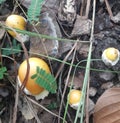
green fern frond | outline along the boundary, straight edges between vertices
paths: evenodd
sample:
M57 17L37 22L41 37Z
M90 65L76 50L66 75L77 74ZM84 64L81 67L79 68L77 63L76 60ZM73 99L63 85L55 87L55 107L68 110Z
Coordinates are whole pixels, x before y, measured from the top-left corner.
M31 23L34 22L38 22L39 20L39 16L41 11L42 5L44 0L31 0L31 3L28 9L27 13L28 17L28 21Z
M57 86L56 81L53 75L52 75L48 73L46 73L46 71L38 67L36 69L36 73L32 76L31 77L33 80L34 78L37 84L38 84L47 90L52 93L56 93Z

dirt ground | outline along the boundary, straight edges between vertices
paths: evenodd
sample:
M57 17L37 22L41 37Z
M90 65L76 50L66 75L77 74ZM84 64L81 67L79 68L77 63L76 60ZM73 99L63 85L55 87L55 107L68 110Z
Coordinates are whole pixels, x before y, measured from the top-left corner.
M54 60L50 60L50 64L52 69L53 75L57 75L57 87L58 85L57 93L51 94L43 100L35 102L34 97L24 95L20 90L19 93L19 100L16 107L16 95L17 91L15 82L17 73L18 67L25 57L23 53L19 52L14 55L7 55L14 59L18 64L16 65L7 57L1 57L1 66L6 66L8 74L3 77L0 82L0 123L13 123L13 119L16 119L16 123L58 123L58 118L62 96L65 85L70 67L71 65L65 64L61 68L61 62ZM114 66L107 66L100 60L102 53L106 48L110 47L114 47L120 51L120 17L116 16L120 11L120 0L109 0L110 5L112 13L112 17L111 14L107 8L105 2L101 2L97 0L96 7L94 29L94 38L93 43L92 56L90 78L89 89L92 88L93 95L91 94L88 98L94 103L91 103L95 105L99 97L109 88L115 86L119 86L120 76L118 72L120 68L120 61ZM59 1L58 3L54 0L51 2L46 4L47 7L43 7L43 12L46 11L50 14L50 18L54 19L53 24L55 24L55 30L50 27L51 21L46 21L47 15L40 16L41 20L43 20L41 25L36 27L40 34L44 34L49 35L54 37L54 31L57 31L57 38L63 38L72 40L76 40L89 41L90 37L90 33L89 29L84 33L84 29L88 28L88 26L82 24L85 22L91 22L92 17L93 5L93 0L91 1L89 13L88 17L82 22L80 11L82 6L85 12L85 7L88 1L82 5L82 0L76 0L76 12L70 17L74 20L69 20L69 18L65 12L63 15L60 4L65 0ZM53 42L45 44L47 48L48 52L51 57L56 58L62 61L66 60L69 64L74 59L73 63L76 64L82 60L87 59L87 55L89 51L89 43L85 43L83 46L81 42L76 49L75 56L74 53L69 54L75 43L61 41L58 48L56 39L51 41ZM28 6L19 2L20 6L18 6L16 0L7 0L0 5L0 22L5 21L8 16L13 13L19 14L25 16L21 8L27 13ZM75 75L73 86L77 89L82 89L83 82L85 73L86 61L80 64L84 68L77 68ZM28 51L45 54L44 50L38 50L43 48L40 45L39 38L35 37L31 37L30 42L26 42L25 45ZM7 46L6 42L12 41L14 39L9 34L4 32L4 34L0 36L0 41L1 54L2 52L2 48L6 48ZM67 116L66 119L67 123L74 123L74 119L77 111L68 106ZM64 116L65 106L67 99L67 94L70 88L67 86L66 92L64 98L60 115L62 117ZM94 107L90 106L89 119L89 123L93 123L93 117ZM81 19L82 31L78 33L73 31L79 30L76 27L80 28L79 24ZM28 31L35 31L32 26L28 24L27 27ZM76 20L77 15L79 19L77 25L75 28ZM73 66L71 74L72 75L75 69ZM49 42L50 39L45 39L45 42ZM118 19L112 19L110 18L115 17ZM50 7L50 4L53 8L46 8ZM53 9L53 14L49 9L51 10ZM30 54L30 56L34 56L34 54ZM115 71L113 72L105 72L107 71ZM69 76L69 82L71 79ZM48 62L49 60L44 59ZM83 15L85 14L83 11ZM62 119L60 122L62 123ZM58 73L58 75L55 74Z

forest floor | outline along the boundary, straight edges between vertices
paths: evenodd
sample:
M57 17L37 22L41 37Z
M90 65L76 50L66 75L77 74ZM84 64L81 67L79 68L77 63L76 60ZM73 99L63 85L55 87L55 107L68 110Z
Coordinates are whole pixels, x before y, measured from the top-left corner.
M35 32L41 34L42 38L39 36L29 33L30 38L24 45L28 51L23 53L24 49L20 42L15 39L8 33L6 28L4 28L5 22L8 16L12 14L22 15L23 17L27 18L26 15L30 5L30 0L18 0L4 0L0 4L0 52L1 55L0 60L1 69L0 67L0 123L63 123L63 117L65 116L68 94L70 87L73 89L82 90L83 89L86 76L88 79L86 84L85 93L85 109L83 115L83 120L84 121L80 122L81 116L75 122L76 114L76 110L69 105L67 111L65 119L67 123L114 123L110 121L103 122L100 113L102 114L107 107L102 107L100 106L105 103L106 105L113 100L119 105L114 104L114 107L118 107L117 111L119 112L120 110L119 106L120 98L118 101L120 90L120 72L119 74L120 66L120 59L117 64L113 66L107 65L101 60L102 53L106 48L113 47L120 51L120 0L97 0L95 5L96 9L94 14L96 18L93 18L94 0L86 0L82 4L82 0L75 2L75 0L68 0L68 3L64 2L66 0L58 1L54 0L46 1L43 5L41 9L40 18L39 16L40 22L33 26L28 21L27 25L26 30L30 32ZM21 91L16 83L17 72L20 64L26 57L25 53L28 53L28 57L39 57L45 60L49 65L53 75L56 79L57 85L57 92L53 94L51 92L45 99L41 100L37 100L32 96L28 96ZM114 93L112 89L105 98L106 102L102 99L100 101L104 102L101 104L99 104L98 99L103 95L105 91L110 89L114 87L118 89L117 90L114 97L110 93ZM91 30L94 26L92 41L92 53L91 58L92 59L88 59L88 54L90 53L91 35ZM106 114L111 119L119 114L112 114L110 109ZM85 75L87 70L86 71L87 64L89 60L90 60L90 67L89 74ZM99 112L99 118L96 112L100 107L104 111ZM71 12L69 12L69 2L73 1L70 4L73 8ZM46 53L41 42L44 43L47 50L47 55ZM118 118L116 123L120 123L120 118ZM111 98L108 103L106 99ZM19 51L12 51L13 48ZM107 113L111 114L110 117ZM11 49L10 51L5 49ZM116 97L117 93L119 95ZM99 122L96 121L99 119Z

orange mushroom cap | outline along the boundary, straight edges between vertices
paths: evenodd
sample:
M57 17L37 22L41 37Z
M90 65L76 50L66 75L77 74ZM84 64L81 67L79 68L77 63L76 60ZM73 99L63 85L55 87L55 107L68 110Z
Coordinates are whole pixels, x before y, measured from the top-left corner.
M68 97L68 102L70 105L79 104L80 100L81 100L82 92L80 90L76 90L74 89L70 91Z
M30 77L36 73L36 70L37 66L46 71L46 73L50 73L50 71L49 67L45 61L39 58L33 57L31 58L29 58L29 62L30 68L27 83L26 81L26 85L25 88L33 95L37 95L44 91L44 88L38 85L35 81L35 79L33 79ZM23 82L26 75L27 69L27 61L25 61L27 60L23 61L19 67L18 74L19 81L21 82L22 85L22 81Z
M26 19L23 17L22 16L13 14L13 15L8 16L5 23L6 23L6 26L13 28L20 29L21 30L25 30L26 26ZM16 35L13 31L9 30L8 32L11 36L16 37Z

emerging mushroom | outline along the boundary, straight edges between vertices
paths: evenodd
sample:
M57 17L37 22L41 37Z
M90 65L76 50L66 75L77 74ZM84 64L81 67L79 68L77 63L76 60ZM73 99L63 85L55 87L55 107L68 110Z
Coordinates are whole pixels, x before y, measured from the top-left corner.
M113 47L108 47L110 48L105 49L102 54L102 60L105 64L105 65L109 66L113 66L117 64L119 60L119 56L120 56L119 50Z
M44 97L48 96L49 92L42 87L36 83L35 79L30 78L35 74L36 74L36 68L39 67L44 70L45 70L46 73L51 73L49 67L45 61L39 58L33 57L32 57L28 59L29 61L30 68L29 72L28 79L25 86L24 91L27 95L31 95L35 96L35 97L37 100L42 99L44 99ZM26 75L27 69L27 62L26 60L24 61L20 64L18 71L18 74L17 79L20 86L22 85L22 81L23 82Z
M68 102L69 104L72 108L77 110L77 109L79 105L80 100L81 102L82 92L83 91L73 89L69 92L68 97Z
M8 16L5 23L7 27L8 26L10 28L24 30L26 29L26 26L27 22L25 18L19 15L11 14L13 15ZM19 34L24 41L28 40L29 36L28 35L20 34L19 32ZM8 30L8 32L12 37L16 38L16 36L17 36L15 32L11 30Z

